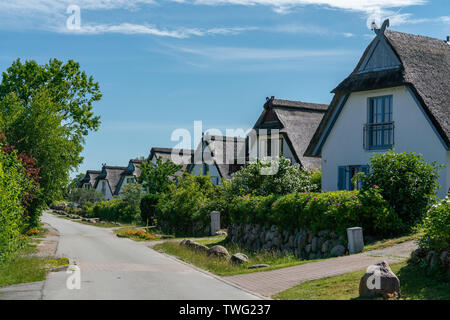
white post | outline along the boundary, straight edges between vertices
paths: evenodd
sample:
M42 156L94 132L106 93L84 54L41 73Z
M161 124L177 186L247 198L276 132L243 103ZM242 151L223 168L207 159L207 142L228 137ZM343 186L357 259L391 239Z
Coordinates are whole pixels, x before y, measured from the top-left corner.
M354 228L349 228L347 229L348 241L348 245L349 253L352 254L358 253L362 251L364 247L363 232L362 228L360 227L352 227Z
M211 235L213 235L218 231L220 230L220 212L217 211L213 211L210 213L211 217Z

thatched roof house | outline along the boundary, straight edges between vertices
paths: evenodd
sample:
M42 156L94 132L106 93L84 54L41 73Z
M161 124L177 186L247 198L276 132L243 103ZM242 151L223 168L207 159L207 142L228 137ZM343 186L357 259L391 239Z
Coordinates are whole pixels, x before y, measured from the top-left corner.
M115 191L114 192L113 196L119 196L122 189L126 184L132 183L136 183L137 179L140 175L141 174L141 170L139 166L144 160L135 159L131 159L129 162L128 166L120 175L120 179Z
M227 179L231 179L231 174L239 170L245 163L246 150L245 149L245 138L237 137L229 137L217 135L210 135L206 134L203 137L193 155L191 164L188 166L187 171L195 175L204 175L209 174L214 185L220 184L222 178Z
M320 159L303 156L305 151L320 122L329 105L297 101L285 100L272 98L266 98L264 109L253 128L257 133L259 137L263 129L269 136L272 129L278 129L282 140L279 144L280 148L280 155L291 159L292 163L298 163L303 167L309 169L315 169L320 168ZM258 149L262 149L260 138L258 138ZM257 148L255 144L248 146L251 148ZM258 152L258 157L265 156Z
M388 30L389 20L386 20L381 28L375 28L376 36L367 47L352 73L333 90L334 96L329 108L313 137L304 155L310 157L322 157L322 188L329 190L349 190L360 187L352 183L352 177L359 172L369 172L370 159L374 154L395 148L395 152L414 152L422 155L425 161L446 165L439 172L439 183L442 189L438 191L439 197L445 197L450 189L450 45L448 40L440 39Z
M115 194L116 196L116 190L118 186L121 179L122 173L127 170L127 167L117 166L111 166L103 165L100 174L96 178L96 182L94 186L97 190L102 192L105 196L105 199L108 200L112 199Z
M379 89L406 85L413 91L433 125L438 132L448 149L450 148L450 44L444 40L390 30L379 30L380 35L374 38L365 51L353 72L332 91L335 95L325 116L306 151L304 156L319 157L321 144L319 141L325 132L345 95L354 92ZM386 46L395 53L383 68L375 69L370 67L376 60L370 61L378 46Z
M178 149L170 148L152 147L147 160L156 163L156 158L161 158L164 162L169 160L179 165L183 165L183 171L187 170L188 165L190 164L192 155L194 151L191 149ZM176 155L180 158L176 159L172 158L172 154ZM181 176L182 171L176 174Z
M80 182L78 186L80 188L93 188L95 184L97 176L101 173L101 171L91 170L87 170L85 176Z

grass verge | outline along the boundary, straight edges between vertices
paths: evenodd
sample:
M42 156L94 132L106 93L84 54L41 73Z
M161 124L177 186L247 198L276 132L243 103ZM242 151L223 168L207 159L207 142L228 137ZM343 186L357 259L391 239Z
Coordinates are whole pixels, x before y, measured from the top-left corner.
M416 233L414 234L408 235L400 237L388 239L384 239L373 243L370 243L364 246L363 252L364 252L381 249L388 247L408 241L413 240L419 239L423 234L424 233Z
M312 281L308 281L273 296L272 298L286 300L343 300L358 299L359 293L359 283L361 278L364 274L366 270L361 270L355 272ZM446 300L450 299L450 283L444 281L444 277L432 276L428 273L420 266L412 263L402 262L403 263L392 264L391 269L399 278L401 286L401 299L410 300Z
M168 241L160 244L156 244L153 248L176 257L181 260L218 275L224 276L273 270L286 267L317 261L317 260L300 261L295 256L291 255L285 256L270 251L258 252L250 252L233 244L224 243L225 236L218 236L215 238L196 241L210 247L214 245L223 245L228 251L232 255L239 252L246 254L249 258L249 266L257 264L268 264L270 267L258 269L250 269L245 265L237 265L233 264L228 261L213 257L210 257L205 254L180 245L178 241Z
M46 258L28 256L31 254L37 252L35 246L28 244L18 252L16 254L13 258L6 262L0 264L0 287L29 282L41 281L45 279L47 271L61 266L65 266L69 264L69 260L66 258L54 258L50 257Z

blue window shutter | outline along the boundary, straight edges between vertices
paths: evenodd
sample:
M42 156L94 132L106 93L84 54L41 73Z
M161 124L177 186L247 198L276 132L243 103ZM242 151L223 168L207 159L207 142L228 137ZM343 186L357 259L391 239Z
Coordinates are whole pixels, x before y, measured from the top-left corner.
M339 166L338 169L338 190L345 190L346 188L346 182L345 184L346 178L346 167L344 166Z
M369 167L368 165L365 165L361 166L361 171L365 173L367 176L369 173Z

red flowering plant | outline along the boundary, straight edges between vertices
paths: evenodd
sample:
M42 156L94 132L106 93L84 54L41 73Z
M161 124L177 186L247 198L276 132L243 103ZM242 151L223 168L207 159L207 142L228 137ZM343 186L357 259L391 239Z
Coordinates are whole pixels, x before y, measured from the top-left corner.
M21 201L22 206L24 209L24 213L27 219L29 216L29 212L28 210L33 200L37 195L39 191L39 181L40 177L39 175L40 167L37 167L35 158L31 156L31 150L27 152L23 151L17 154L17 158L21 163L24 169L25 175L29 183L24 183L27 187L25 192L23 193ZM0 129L0 143L1 151L10 156L13 153L17 153L16 149L16 145L24 139L17 141L15 145L11 145L7 143L4 132Z

